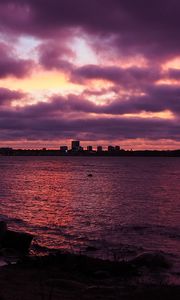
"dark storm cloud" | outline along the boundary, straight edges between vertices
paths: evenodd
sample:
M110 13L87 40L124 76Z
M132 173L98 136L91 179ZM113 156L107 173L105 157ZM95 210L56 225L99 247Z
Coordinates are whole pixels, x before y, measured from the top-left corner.
M151 85L145 88L145 90L146 94L141 96L130 96L128 100L121 100L123 99L113 101L110 106L105 109L113 114L132 113L138 113L143 111L146 112L151 112L153 113L158 112L162 112L166 110L170 111L176 115L180 115L180 88L176 86L164 85L157 85L155 86Z
M101 44L103 44L103 38L107 40L107 37L114 36L114 43L124 54L133 53L142 53L148 57L169 57L179 53L180 45L179 34L180 20L179 15L180 5L179 0L154 0L150 1L138 0L90 0L92 1L84 0L50 0L2 0L0 6L0 27L2 31L13 32L19 34L23 33L41 37L49 38L55 36L63 29L68 28L79 28L96 36L96 39L99 35Z
M11 48L7 45L3 43L0 43L0 78L4 78L9 76L13 76L18 78L22 78L28 75L32 69L33 65L33 63L31 60L27 60L21 59L16 57Z
M50 41L42 44L38 47L39 59L39 63L46 69L50 69L48 70L54 69L61 70L66 72L70 72L73 67L71 63L68 62L68 58L72 58L75 55L72 50L71 50L65 45L65 41L62 39L61 41L57 42Z
M5 133L7 138L15 140L21 138L33 139L35 140L40 138L43 139L57 139L63 137L83 136L85 133L86 137L94 136L94 139L122 139L126 138L131 139L142 138L155 139L162 139L167 138L176 140L180 140L179 132L180 126L178 121L150 119L141 119L135 118L129 119L123 118L107 118L103 117L98 119L87 117L73 119L60 117L49 117L45 115L38 118L35 116L23 117L22 111L0 112L0 122L1 136Z
M42 45L38 47L39 62L44 68L49 70L54 69L69 73L74 82L86 83L85 80L98 79L107 80L114 84L115 100L108 98L108 104L97 105L87 98L93 95L93 91L87 90L81 95L69 95L65 97L55 95L47 99L49 103L42 102L24 107L5 109L4 104L9 104L14 98L21 100L21 93L0 89L0 101L3 105L0 112L0 137L12 139L26 138L31 139L56 139L62 137L84 136L96 139L123 139L128 138L169 139L180 140L179 114L180 110L180 90L178 86L164 85L157 85L157 80L165 78L179 80L180 76L179 70L171 69L162 75L158 66L164 61L172 58L180 54L180 41L179 36L180 20L179 16L180 6L179 0L154 0L150 1L138 0L29 0L0 0L0 30L3 37L15 39L27 35L37 37ZM113 54L112 61L118 57L123 60L123 56L140 57L145 56L149 64L145 69L139 66L126 68L115 66L102 66L88 65L80 67L73 66L70 62L74 54L70 49L72 44L66 42L74 36L85 38L97 51L101 52L101 59L108 52ZM28 74L35 64L30 60L26 60L16 57L11 47L0 43L0 78L11 76L22 78ZM170 111L175 115L173 120L130 118L125 118L122 114L146 112L162 112L166 110ZM126 88L128 96L122 97L117 89ZM97 98L104 94L103 90L94 92ZM138 58L134 63L138 64Z
M180 116L180 88L176 86L163 85L155 86L149 85L151 86L146 87L146 94L141 95L137 96L135 95L120 97L116 97L114 100L108 101L109 103L99 105L93 102L88 99L88 93L84 92L80 95L76 95L70 94L68 96L64 97L56 95L50 97L47 102L40 102L34 105L27 106L24 111L25 115L34 116L40 117L45 115L50 116L57 116L60 114L67 114L67 120L68 118L68 113L76 113L74 114L83 113L94 113L98 115L107 114L117 116L115 115L132 114L137 114L142 112L157 113L157 112L170 111L176 116ZM102 95L99 91L97 97ZM104 91L101 92L104 94Z
M15 100L19 100L25 97L25 93L21 92L22 91L17 91L11 90L4 88L0 87L0 106L5 104L9 104L11 101Z
M48 100L51 102L43 102L23 107L12 107L8 109L4 109L0 111L0 127L1 137L6 136L6 140L9 139L17 140L20 138L26 138L30 140L47 139L70 138L77 136L96 140L101 139L134 139L138 138L149 139L170 139L180 141L180 125L178 113L180 110L178 103L180 89L173 89L169 87L160 86L151 90L151 95L137 98L133 97L128 100L116 100L107 105L98 105L84 98L83 96L69 95L65 97L54 95ZM133 118L135 117L127 118L120 114L146 111L155 112L168 109L176 113L176 118L170 120L153 118L149 119ZM4 95L7 93L6 99L17 97L21 98L21 94L17 95L10 94L8 98L8 91L4 91ZM156 95L160 99L164 101L156 103ZM98 118L90 114L92 113L98 114ZM169 99L172 94L174 98Z
M108 67L93 65L86 65L76 69L72 72L72 80L81 82L82 81L88 79L86 80L95 79L101 79L106 80L126 86L139 85L142 87L143 84L153 82L159 79L160 79L160 70L157 68L137 68L139 67L122 68L114 66L108 66Z
M76 114L80 112L86 113L97 112L98 110L98 106L91 101L90 101L86 99L81 96L77 96L72 94L65 97L60 96L56 95L50 97L48 102L38 102L37 104L29 105L25 106L24 109L20 108L16 110L16 113L19 113L22 118L30 118L30 117L34 118L49 117L49 118L56 117L61 117L65 113L76 113ZM68 119L68 114L67 115L67 121Z
M180 80L180 69L174 69L170 68L167 73L167 78L171 79Z
M146 94L139 96L130 96L126 99L117 99L113 101L108 105L101 106L102 113L113 114L113 115L120 114L125 114L129 113L134 114L132 113L148 112L153 113L167 111L167 110L171 112L176 116L180 116L180 88L176 86L165 85L153 86L151 85L145 89Z
M157 113L167 111L167 110L173 113L176 118L180 116L180 87L172 87L168 85L162 85L160 86L149 86L146 90L146 94L140 95L138 96L134 95L121 97L117 97L113 100L109 99L108 104L97 104L93 102L88 99L88 95L85 91L80 95L70 94L66 96L54 95L48 98L48 102L39 102L36 104L28 105L23 108L16 108L16 113L20 112L19 113L21 118L35 118L39 119L44 117L55 118L53 117L61 118L66 116L68 121L70 119L72 114L76 117L81 114L85 118L90 114L96 114L96 117L100 117L104 114L110 115L115 118L117 115L132 114L137 114L142 112L153 113ZM21 92L19 96L21 98ZM102 91L103 95L105 93Z

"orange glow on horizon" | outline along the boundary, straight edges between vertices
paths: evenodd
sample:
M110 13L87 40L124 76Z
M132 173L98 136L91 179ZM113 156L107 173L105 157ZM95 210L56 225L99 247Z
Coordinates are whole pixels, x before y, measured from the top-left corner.
M67 145L70 149L71 145L71 141L74 139L80 140L82 145L85 149L88 145L92 145L95 150L98 145L102 145L104 150L107 150L107 146L110 145L119 145L122 149L131 150L129 149L138 150L152 149L163 150L167 150L180 149L180 142L169 139L163 139L155 140L139 138L131 139L115 139L111 141L112 140L103 140L102 138L97 141L93 140L84 140L80 137L76 138L69 139L63 140L65 139L51 140L38 140L34 141L30 140L10 141L2 141L1 144L2 148L3 146L7 147L7 146L11 147L15 149L41 149L45 147L48 149L54 149L58 150L61 144L62 145Z
M117 115L111 114L100 114L92 113L88 115L90 115L95 118L110 118L108 119L117 118L140 118L151 119L155 118L162 119L166 119L170 120L174 119L174 116L172 112L168 110L165 111L152 113L153 112L147 112L143 111L138 113L134 113L120 114L115 114Z
M156 81L155 85L168 85L172 86L179 85L180 84L180 80L172 79L159 79L161 80Z
M167 119L169 120L174 119L174 116L172 112L168 110L160 112L158 112L152 113L154 112L146 112L144 111L137 114L126 114L122 115L129 118L130 117L147 118L145 119L152 118Z

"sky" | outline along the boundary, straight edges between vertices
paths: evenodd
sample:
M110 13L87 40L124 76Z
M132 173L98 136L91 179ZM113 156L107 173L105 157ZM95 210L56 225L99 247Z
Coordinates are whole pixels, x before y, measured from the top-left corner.
M84 146L91 145L119 145L125 149L180 149L180 41L179 36L180 20L179 16L180 8L180 0L60 0L0 0L0 147L27 148L57 148L61 145L69 145L71 140L76 139L81 140Z

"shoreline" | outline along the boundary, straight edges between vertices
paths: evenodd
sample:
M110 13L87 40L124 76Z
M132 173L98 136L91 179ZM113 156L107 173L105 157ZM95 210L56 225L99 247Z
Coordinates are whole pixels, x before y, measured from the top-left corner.
M21 157L33 157L37 156L41 157L52 157L50 156L59 157L180 157L180 151L179 149L173 150L124 150L124 149L116 151L109 151L105 150L99 151L87 151L89 150L76 151L68 150L67 152L59 150L51 149L41 150L43 149L22 149L4 148L0 148L0 156Z

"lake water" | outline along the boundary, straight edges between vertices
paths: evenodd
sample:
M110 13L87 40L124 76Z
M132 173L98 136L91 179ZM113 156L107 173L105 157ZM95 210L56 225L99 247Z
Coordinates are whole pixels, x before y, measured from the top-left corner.
M127 258L144 251L162 251L173 256L178 262L180 250L180 158L120 157L0 157L0 218L7 221L10 228L29 232L35 235L35 243L43 247L76 251L87 252L89 246L98 249L92 254L105 258L115 256L119 258ZM87 177L90 172L93 177Z

